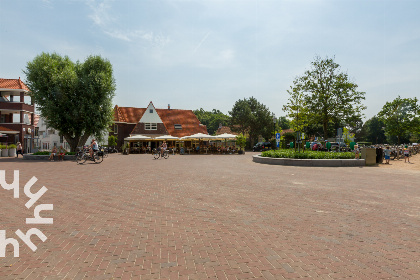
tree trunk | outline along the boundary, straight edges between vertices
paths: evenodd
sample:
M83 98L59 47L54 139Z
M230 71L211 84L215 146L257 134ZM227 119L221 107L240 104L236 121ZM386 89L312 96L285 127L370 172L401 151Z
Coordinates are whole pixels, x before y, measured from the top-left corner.
M86 142L90 135L88 134L84 134L84 135L80 137L78 144L79 147L85 145Z
M77 147L83 146L90 135L84 134L86 135L72 137L68 134L63 134L64 137L69 144L70 146L70 152L75 152L77 151Z
M324 121L323 124L324 140L325 142L328 138L328 122Z
M76 152L76 151L80 137L72 137L68 134L65 134L63 135L67 142L69 143L70 147L70 152Z

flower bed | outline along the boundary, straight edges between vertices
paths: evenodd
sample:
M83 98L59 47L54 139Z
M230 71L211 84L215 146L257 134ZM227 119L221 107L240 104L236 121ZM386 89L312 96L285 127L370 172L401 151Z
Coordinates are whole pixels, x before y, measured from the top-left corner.
M261 153L261 157L282 158L307 159L354 159L356 155L352 152L331 152L315 151L295 152L294 149L281 149L279 150L275 150L265 151Z

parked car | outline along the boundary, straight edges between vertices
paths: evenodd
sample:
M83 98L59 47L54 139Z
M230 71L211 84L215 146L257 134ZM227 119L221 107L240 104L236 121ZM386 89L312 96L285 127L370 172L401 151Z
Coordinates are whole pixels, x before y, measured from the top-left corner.
M259 151L263 151L270 150L271 148L271 143L269 142L258 142L253 148L253 150L254 152Z
M336 142L332 142L331 145L331 149L332 151L337 150L338 150L340 146L340 150L342 151L348 151L349 149L346 144L342 142L340 143Z

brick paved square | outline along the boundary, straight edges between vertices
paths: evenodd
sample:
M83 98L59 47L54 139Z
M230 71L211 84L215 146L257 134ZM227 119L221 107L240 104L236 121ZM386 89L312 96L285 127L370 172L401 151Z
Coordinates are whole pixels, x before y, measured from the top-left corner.
M112 154L100 164L87 164L80 166L73 162L34 162L0 158L0 170L6 170L6 180L11 183L14 170L20 170L20 198L13 199L13 191L0 189L0 230L6 230L6 237L18 238L20 245L20 258L14 258L11 245L7 247L6 258L0 258L0 279L295 279L307 277L317 279L390 279L396 277L403 279L420 279L420 171L396 170L373 167L322 168L275 166L252 163L252 152L245 155L230 155L172 156L168 159L154 160L151 155L128 155ZM54 205L54 211L42 211L40 216L54 218L54 225L25 225L25 219L33 216L34 207L42 203ZM49 189L32 208L27 209L23 187L33 175L39 178L30 191L35 192L43 186ZM24 232L33 227L40 229L48 238L44 243L33 235L32 242L39 248L33 253L14 233L18 228Z

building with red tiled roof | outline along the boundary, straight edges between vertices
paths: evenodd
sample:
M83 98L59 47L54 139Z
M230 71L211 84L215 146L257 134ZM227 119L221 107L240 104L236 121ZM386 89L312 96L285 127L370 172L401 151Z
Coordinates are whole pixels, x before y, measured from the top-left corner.
M238 133L234 132L232 132L231 128L227 126L219 126L219 127L215 133L215 135L227 134L231 134L238 135Z
M0 126L6 129L1 135L5 134L5 136L0 137L0 142L8 144L16 144L17 142L21 142L26 153L27 152L31 152L33 147L34 129L34 105L32 99L29 95L29 88L23 83L20 78L18 79L6 79L0 78Z
M151 101L147 108L121 107L116 105L114 109L114 123L113 131L109 134L117 137L117 146L120 147L124 144L124 138L135 135L142 135L150 137L155 137L165 135L170 135L178 138L198 133L208 134L207 129L205 125L202 125L192 110L171 109L168 105L168 109L156 109Z

